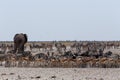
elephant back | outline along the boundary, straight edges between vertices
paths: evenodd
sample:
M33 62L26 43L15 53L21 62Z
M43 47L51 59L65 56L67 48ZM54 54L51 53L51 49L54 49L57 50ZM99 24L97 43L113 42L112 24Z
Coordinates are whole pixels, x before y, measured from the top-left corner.
M28 40L27 37L27 35L22 33L20 34L16 34L14 37L14 42L18 41L20 39L24 39L25 44Z

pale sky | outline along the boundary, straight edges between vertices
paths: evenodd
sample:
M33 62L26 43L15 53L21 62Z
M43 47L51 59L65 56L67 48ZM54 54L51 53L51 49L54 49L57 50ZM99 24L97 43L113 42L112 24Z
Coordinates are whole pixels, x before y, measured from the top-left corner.
M62 40L110 40L120 40L120 0L1 0L0 3L0 41L12 41L15 34L18 33L26 33L28 36L28 40L31 41L43 41Z

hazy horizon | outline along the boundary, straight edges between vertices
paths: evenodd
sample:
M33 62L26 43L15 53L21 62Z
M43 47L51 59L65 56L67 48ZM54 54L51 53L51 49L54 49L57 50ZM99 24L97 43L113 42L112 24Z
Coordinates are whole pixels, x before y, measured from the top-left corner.
M57 40L57 41L61 40L65 41L66 40L71 40L71 41L75 40L79 41L82 40L94 41L92 40L99 41L107 41L120 40L120 34L119 36L120 28L120 9L119 11L120 5L120 1L118 0L70 0L62 0L58 1L54 0L42 0L44 1L36 0L18 0L4 0L0 1L0 41L13 41L13 38L16 33L26 33L28 36L28 40L31 41L50 41Z

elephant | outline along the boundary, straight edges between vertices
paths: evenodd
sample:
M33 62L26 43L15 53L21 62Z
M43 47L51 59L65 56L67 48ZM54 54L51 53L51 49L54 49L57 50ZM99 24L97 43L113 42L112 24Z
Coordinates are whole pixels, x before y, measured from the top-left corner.
M24 51L24 44L27 43L28 40L27 35L28 34L18 33L20 34L15 34L14 39L14 53L23 53Z

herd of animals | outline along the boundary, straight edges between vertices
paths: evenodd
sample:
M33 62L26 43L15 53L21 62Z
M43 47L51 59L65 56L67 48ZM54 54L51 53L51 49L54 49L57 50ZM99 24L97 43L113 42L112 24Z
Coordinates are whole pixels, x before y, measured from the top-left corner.
M119 52L120 48L120 41L43 41L39 42L31 41L33 42L28 41L28 38L26 34L20 33L21 34L16 34L13 39L13 42L0 42L0 66L9 67L56 67L71 68L75 67L76 68L92 68L96 67L105 68L119 68L120 66L120 56ZM111 50L118 50L117 53L116 53Z

